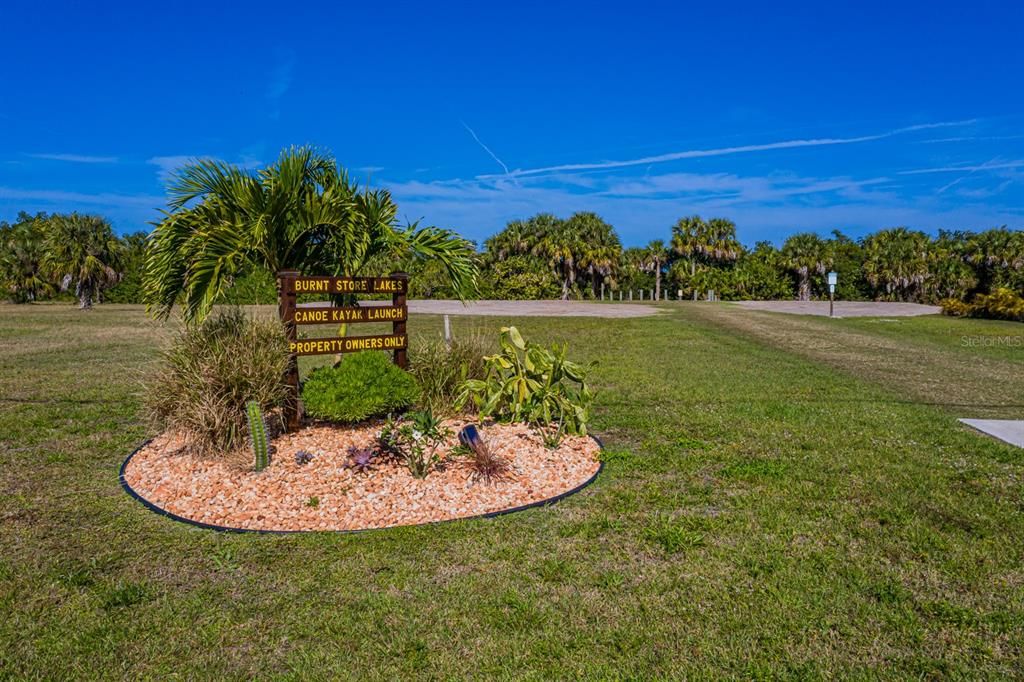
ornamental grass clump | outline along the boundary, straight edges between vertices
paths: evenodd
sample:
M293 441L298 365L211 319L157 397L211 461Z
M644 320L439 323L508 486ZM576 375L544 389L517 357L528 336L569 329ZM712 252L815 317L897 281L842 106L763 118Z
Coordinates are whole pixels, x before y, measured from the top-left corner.
M419 390L413 376L393 363L386 353L378 351L365 351L345 356L339 365L317 368L311 372L303 385L302 397L306 413L314 418L349 423L359 422L372 417L380 416L412 406L419 397Z
M439 337L419 337L412 340L409 351L409 370L416 379L421 391L419 405L436 413L449 415L456 413L460 386L467 379L484 379L487 369L485 358L492 347L491 341L478 332L454 337L449 344Z
M145 382L144 407L151 424L157 428L178 434L192 447L204 452L221 453L243 447L248 436L247 404L254 401L265 415L279 419L279 410L289 396L284 377L288 364L287 340L282 326L277 320L252 318L237 309L230 309L207 319L203 324L185 326L162 354L156 370Z
M515 327L501 328L500 353L486 357L487 373L483 380L468 379L462 384L458 404L463 405L472 399L483 418L492 417L503 422L521 422L537 427L556 426L559 432L571 435L585 435L593 396L586 383L587 368L566 359L566 346L547 348L535 343L527 343Z
M470 424L465 426L459 431L458 438L461 445L468 454L468 462L471 472L471 479L487 483L491 483L508 476L511 472L511 465L507 459L494 452L483 438L475 425Z

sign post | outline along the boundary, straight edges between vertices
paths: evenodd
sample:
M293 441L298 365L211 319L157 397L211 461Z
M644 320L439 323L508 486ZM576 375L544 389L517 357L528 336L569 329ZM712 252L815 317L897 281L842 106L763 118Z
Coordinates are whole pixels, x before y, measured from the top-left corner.
M357 352L365 350L392 350L395 364L404 369L408 365L407 354L408 338L406 333L408 277L406 273L396 272L387 277L307 277L292 269L278 272L279 316L284 326L289 349L289 363L285 378L290 394L284 408L284 416L287 429L293 431L298 429L301 421L301 404L299 398L299 374L297 358L303 355L335 354ZM382 335L334 337L298 340L297 325L370 323L368 322L392 322L392 333ZM392 294L392 306L343 306L321 305L298 307L296 296L300 294Z
M830 301L829 318L834 317L834 297L837 281L837 273L834 271L830 271L827 276L829 291Z

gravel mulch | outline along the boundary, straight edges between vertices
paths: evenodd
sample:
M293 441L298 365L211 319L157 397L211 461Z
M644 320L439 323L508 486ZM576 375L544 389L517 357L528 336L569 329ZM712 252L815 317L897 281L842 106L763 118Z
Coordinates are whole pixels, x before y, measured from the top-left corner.
M465 422L456 419L445 423L454 434L440 451L442 460L425 479L416 480L400 462L379 461L373 470L361 473L346 467L349 447L374 446L381 423L352 427L318 424L275 438L271 464L262 472L251 471L251 454L239 452L216 458L196 455L172 434L160 435L130 458L124 472L125 481L137 494L163 510L199 522L233 528L256 530L354 530L418 524L475 516L546 500L583 484L597 472L599 446L590 438L568 437L554 450L546 449L538 436L524 425L486 424L480 431L492 450L508 458L513 473L491 484L474 480L464 458L449 455L458 442L454 435ZM294 454L301 449L314 454L311 462L299 465Z

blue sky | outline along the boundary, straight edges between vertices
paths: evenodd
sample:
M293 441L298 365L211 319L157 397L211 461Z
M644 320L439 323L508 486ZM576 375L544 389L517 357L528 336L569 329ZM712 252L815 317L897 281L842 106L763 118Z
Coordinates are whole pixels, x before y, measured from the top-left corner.
M253 167L273 161L283 146L310 143L326 147L361 181L392 188L404 218L449 227L480 241L510 220L542 212L596 211L612 223L629 246L666 236L677 217L696 213L734 219L742 241L780 240L794 231L841 229L856 236L885 226L978 229L1004 224L1024 229L1024 2L901 3L890 2L736 3L361 3L70 3L6 2L0 12L0 217L11 220L19 210L82 211L107 215L121 233L146 228L163 205L166 173L190 157L213 157Z

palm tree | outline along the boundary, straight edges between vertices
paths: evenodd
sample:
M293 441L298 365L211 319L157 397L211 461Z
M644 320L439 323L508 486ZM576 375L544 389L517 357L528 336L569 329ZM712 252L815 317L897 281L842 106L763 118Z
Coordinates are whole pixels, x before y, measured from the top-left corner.
M930 239L924 232L912 231L904 227L899 227L880 231L864 239L865 258L864 267L866 279L876 290L877 296L904 301L914 301L919 299L924 283L929 275L929 256Z
M936 302L949 298L964 300L979 285L979 279L974 269L969 263L969 235L965 233L940 230L938 238L930 242L928 249L928 268L929 276L925 284L928 301Z
M485 252L489 263L503 261L514 256L529 253L532 239L532 224L528 221L516 220L508 223L502 231L484 241Z
M654 300L660 300L661 296L661 286L663 269L668 260L669 252L662 240L652 240L644 249L642 253L641 267L647 272L652 272L655 276Z
M52 216L47 227L46 242L47 253L44 257L44 265L54 277L61 282L61 291L68 290L73 283L80 309L90 309L95 301L101 300L102 290L119 281L122 253L122 245L107 222L102 217L73 214Z
M1009 230L1005 226L977 233L961 235L965 242L964 256L966 261L974 267L977 272L979 280L975 289L979 292L987 292L997 287L1011 285L1012 280L1024 270L1024 232L1017 230Z
M798 279L798 299L802 301L810 301L810 278L812 273L824 274L832 264L832 257L828 244L817 235L813 233L801 233L789 237L784 244L781 253L782 261L787 269L795 273Z
M276 163L254 173L219 161L199 160L179 169L169 187L170 209L151 235L146 264L145 293L150 312L164 318L180 300L186 320L202 320L232 276L247 269L263 269L275 275L281 270L294 269L306 274L354 276L382 258L398 259L411 256L440 262L460 298L476 292L477 275L472 244L449 230L410 224L404 228L398 227L396 206L387 190L359 190L331 156L310 147L284 149Z
M619 262L622 251L621 243L612 226L592 212L578 212L571 216L565 223L564 229L574 241L576 254L575 258L578 268L586 273L590 278L591 292L596 298L597 292L598 280L610 277L614 272Z
M530 254L545 260L561 284L561 300L567 300L572 286L576 282L577 270L577 252L580 246L566 226L566 222L550 214L543 213L529 219L530 226L529 230L533 241Z
M53 288L44 268L46 215L42 213L34 217L22 212L18 218L18 222L10 226L5 223L0 226L0 281L14 303L27 303L49 294Z
M742 253L742 247L736 237L735 224L726 219L715 218L705 222L699 215L680 219L672 229L672 250L679 256L689 260L691 278L695 278L698 264L717 266L735 263ZM695 301L698 289L693 287L693 296Z

